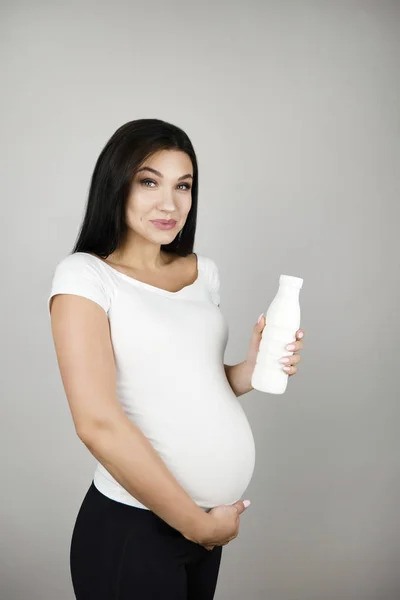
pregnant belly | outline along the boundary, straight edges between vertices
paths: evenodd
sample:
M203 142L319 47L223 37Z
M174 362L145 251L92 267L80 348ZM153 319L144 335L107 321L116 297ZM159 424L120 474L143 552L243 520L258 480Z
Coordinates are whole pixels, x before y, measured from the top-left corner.
M254 439L246 416L236 396L230 394L224 398L219 397L217 401L204 403L196 409L191 403L191 411L174 415L169 414L167 418L150 419L147 423L142 423L141 427L173 475L196 503L203 508L210 508L223 504L231 504L241 498L249 484L254 471L255 459Z

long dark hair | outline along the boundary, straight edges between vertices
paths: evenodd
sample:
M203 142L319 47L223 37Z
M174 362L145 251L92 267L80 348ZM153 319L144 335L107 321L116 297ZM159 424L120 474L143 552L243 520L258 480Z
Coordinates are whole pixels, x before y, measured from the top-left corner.
M165 121L157 119L139 119L124 124L114 133L102 151L96 163L91 180L85 215L72 253L79 252L88 252L106 258L118 248L127 230L125 219L125 209L132 181L137 171L147 158L158 150L179 150L184 152L190 157L193 167L192 204L183 229L170 244L160 246L163 251L185 256L193 252L196 229L198 196L198 169L196 155L190 139L182 129Z

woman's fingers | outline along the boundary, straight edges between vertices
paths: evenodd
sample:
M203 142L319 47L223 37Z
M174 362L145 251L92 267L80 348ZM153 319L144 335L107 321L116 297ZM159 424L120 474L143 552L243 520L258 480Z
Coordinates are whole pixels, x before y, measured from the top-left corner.
M281 363L286 366L294 365L298 364L301 360L301 356L297 354L293 354L293 355L288 357L284 357L280 359L280 363Z
M243 513L248 507L252 503L248 500L243 500L245 501L239 500L233 504L231 505L235 507L239 515Z
M296 374L298 370L296 366L301 360L300 354L296 354L305 346L302 340L304 337L304 331L299 329L296 333L296 341L291 343L286 346L287 351L294 352L291 356L282 357L280 360L284 372L290 376Z
M294 352L296 352L300 350L304 347L304 344L302 340L298 340L295 342L293 342L286 346L286 350Z

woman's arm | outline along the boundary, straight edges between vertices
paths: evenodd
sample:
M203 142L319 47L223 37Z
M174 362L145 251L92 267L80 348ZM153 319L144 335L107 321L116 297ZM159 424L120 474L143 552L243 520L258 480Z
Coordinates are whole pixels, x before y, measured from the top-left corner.
M251 340L246 360L234 366L224 365L226 375L230 385L236 396L242 395L254 389L251 385L252 374L255 367L263 330L266 324L266 318L262 313L254 327ZM296 365L301 361L298 351L303 348L303 342L301 341L304 336L304 331L300 329L296 333L296 342L288 345L287 350L294 353L288 356L282 357L285 361L279 360L289 376L294 375L297 371Z
M189 539L201 543L213 533L213 519L195 503L172 475L149 441L137 426L128 419L116 397L116 370L107 316L103 309L92 300L71 294L57 294L52 301L51 314L51 324L59 368L77 434L93 455L130 494Z
M253 368L247 361L243 361L243 362L232 366L228 365L224 365L225 372L229 383L234 393L238 397L247 393L254 389L251 385L251 379Z

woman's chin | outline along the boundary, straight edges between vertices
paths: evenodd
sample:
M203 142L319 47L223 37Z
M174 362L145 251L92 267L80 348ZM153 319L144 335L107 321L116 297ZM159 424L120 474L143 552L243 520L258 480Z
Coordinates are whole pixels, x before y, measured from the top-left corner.
M152 232L152 234L148 236L148 239L152 241L153 243L161 245L167 245L173 242L177 236L178 235L177 233L173 233L166 231L160 231L157 233Z

